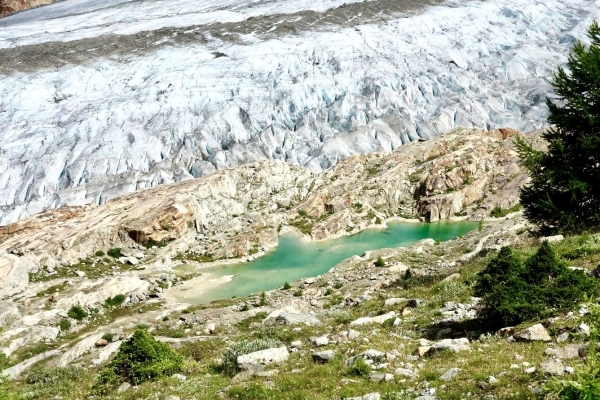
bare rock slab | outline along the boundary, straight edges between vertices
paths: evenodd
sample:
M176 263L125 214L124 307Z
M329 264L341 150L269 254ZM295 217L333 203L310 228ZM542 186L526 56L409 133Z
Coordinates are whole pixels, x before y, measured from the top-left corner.
M542 324L536 324L514 335L514 339L522 341L541 341L548 342L552 340L548 333Z
M326 351L322 351L314 352L312 355L313 360L316 362L322 363L326 363L334 359L335 357L335 352L332 350L324 350Z
M289 353L286 347L280 347L276 348L273 348L262 350L239 356L237 359L237 365L242 370L248 370L253 369L257 365L267 365L273 363L278 363L287 360Z

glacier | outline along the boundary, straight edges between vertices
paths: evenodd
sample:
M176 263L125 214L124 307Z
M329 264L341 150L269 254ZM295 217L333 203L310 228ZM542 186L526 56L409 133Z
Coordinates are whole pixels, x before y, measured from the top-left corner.
M68 0L0 19L0 226L59 205L101 204L114 197L153 186L197 177L219 170L262 159L277 159L317 170L325 169L351 154L392 150L411 141L433 137L459 126L485 128L510 127L526 132L546 125L546 97L554 98L550 82L557 67L565 64L574 41L585 40L585 32L592 19L600 17L600 0L389 1L309 0L172 0Z

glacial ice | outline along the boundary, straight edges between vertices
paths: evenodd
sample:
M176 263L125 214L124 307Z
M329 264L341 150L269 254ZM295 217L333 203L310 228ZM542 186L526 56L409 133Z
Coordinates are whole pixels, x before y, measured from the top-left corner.
M585 31L591 20L600 16L600 0L521 0L451 1L402 15L384 15L357 25L333 24L277 34L299 11L332 12L349 0L201 1L68 0L0 19L0 50L93 38L111 40L113 34L128 35L170 27L191 27L184 36L206 31L205 40L181 44L165 36L154 44L153 50L97 57L92 47L87 62L7 73L0 80L0 224L6 224L25 216L65 204L102 203L121 194L165 183L189 179L236 165L267 158L279 159L317 170L327 168L351 154L391 150L411 141L441 134L457 126L492 128L507 126L526 131L545 126L545 97L552 96L550 80L558 65L564 65L575 38L585 40ZM248 17L275 16L276 23L260 26L231 40L211 30L214 24L252 24Z

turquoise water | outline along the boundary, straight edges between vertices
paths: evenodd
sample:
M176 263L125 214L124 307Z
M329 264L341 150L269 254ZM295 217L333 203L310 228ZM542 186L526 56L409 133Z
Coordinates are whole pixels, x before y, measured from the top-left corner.
M343 260L354 255L360 255L369 250L407 246L426 238L430 238L442 241L451 239L464 234L475 228L478 224L469 222L440 223L390 223L386 230L369 229L355 235L338 239L319 242L305 242L293 235L288 234L280 236L278 247L252 262L235 264L203 269L202 271L210 274L211 278L229 275L236 275L232 281L200 293L191 300L189 298L184 301L195 304L207 303L214 300L245 296L265 290L270 290L282 286L286 281L291 282L304 278L317 276L326 272Z

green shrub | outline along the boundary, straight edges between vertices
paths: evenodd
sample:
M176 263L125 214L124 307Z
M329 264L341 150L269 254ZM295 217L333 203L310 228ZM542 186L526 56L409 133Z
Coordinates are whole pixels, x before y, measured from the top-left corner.
M479 315L494 327L500 327L518 324L524 321L544 318L553 314L558 310L571 308L577 305L583 299L596 293L598 288L597 283L581 271L571 270L558 258L546 240L534 255L530 257L523 263L513 253L509 247L503 247L497 256L489 262L485 269L477 275L477 281L474 288L474 294L482 298L482 308Z
M348 374L351 375L365 377L371 372L371 366L362 358L360 358L354 362L348 369Z
M375 266L378 267L383 267L385 266L385 262L380 255L374 263Z
M61 320L58 324L59 327L62 332L64 332L68 331L71 327L71 322L67 319L61 319Z
M293 294L293 296L297 297L301 297L303 295L303 291L300 289L296 290Z
M542 231L557 232L581 232L587 230L597 230L600 226L600 180L598 180L598 156L600 149L598 134L600 126L600 46L600 26L595 20L588 29L589 47L577 41L574 45L565 68L559 67L552 82L556 96L554 102L547 98L549 128L541 136L548 144L546 153L535 148L517 135L517 151L522 160L522 164L528 171L531 178L530 182L521 188L520 200L524 207L524 214L527 219L539 226Z
M101 250L99 250L95 252L95 255L98 257L102 257L106 254Z
M106 308L110 308L119 306L125 301L126 297L122 294L118 294L111 298L112 297L107 298L104 305Z
M227 374L232 374L238 371L237 364L237 358L242 355L252 353L258 351L282 346L282 343L277 340L271 339L256 339L254 340L242 340L231 345L224 350L222 358L223 358L223 369Z
M306 216L307 214L308 213L304 210L300 209L299 211L298 209L298 214L301 216Z
M180 371L183 363L183 358L167 344L156 340L150 333L143 329L137 329L131 338L122 343L116 356L101 372L94 386L94 392L98 394L105 394L116 387L122 382L128 382L135 385L160 377L169 376Z
M491 212L489 217L498 218L504 217L511 213L521 210L522 206L518 204L508 209L503 209L499 207L495 207Z
M268 305L267 299L265 291L262 291L260 297L260 302L259 304L260 306L264 306Z
M122 255L120 255L121 248L111 248L111 249L107 251L107 255L108 255L114 258L118 258Z
M70 308L70 309L67 314L69 317L74 319L80 321L87 317L88 313L79 305L75 305Z
M284 284L282 289L284 290L288 290L291 289L292 286L286 281Z
M112 333L107 333L103 335L102 338L103 339L109 342L113 342L112 341L114 337L114 334Z
M42 385L46 386L53 385L65 381L79 381L83 371L80 367L72 366L68 366L66 367L40 368L35 368L28 372L25 378L25 383L32 385Z

